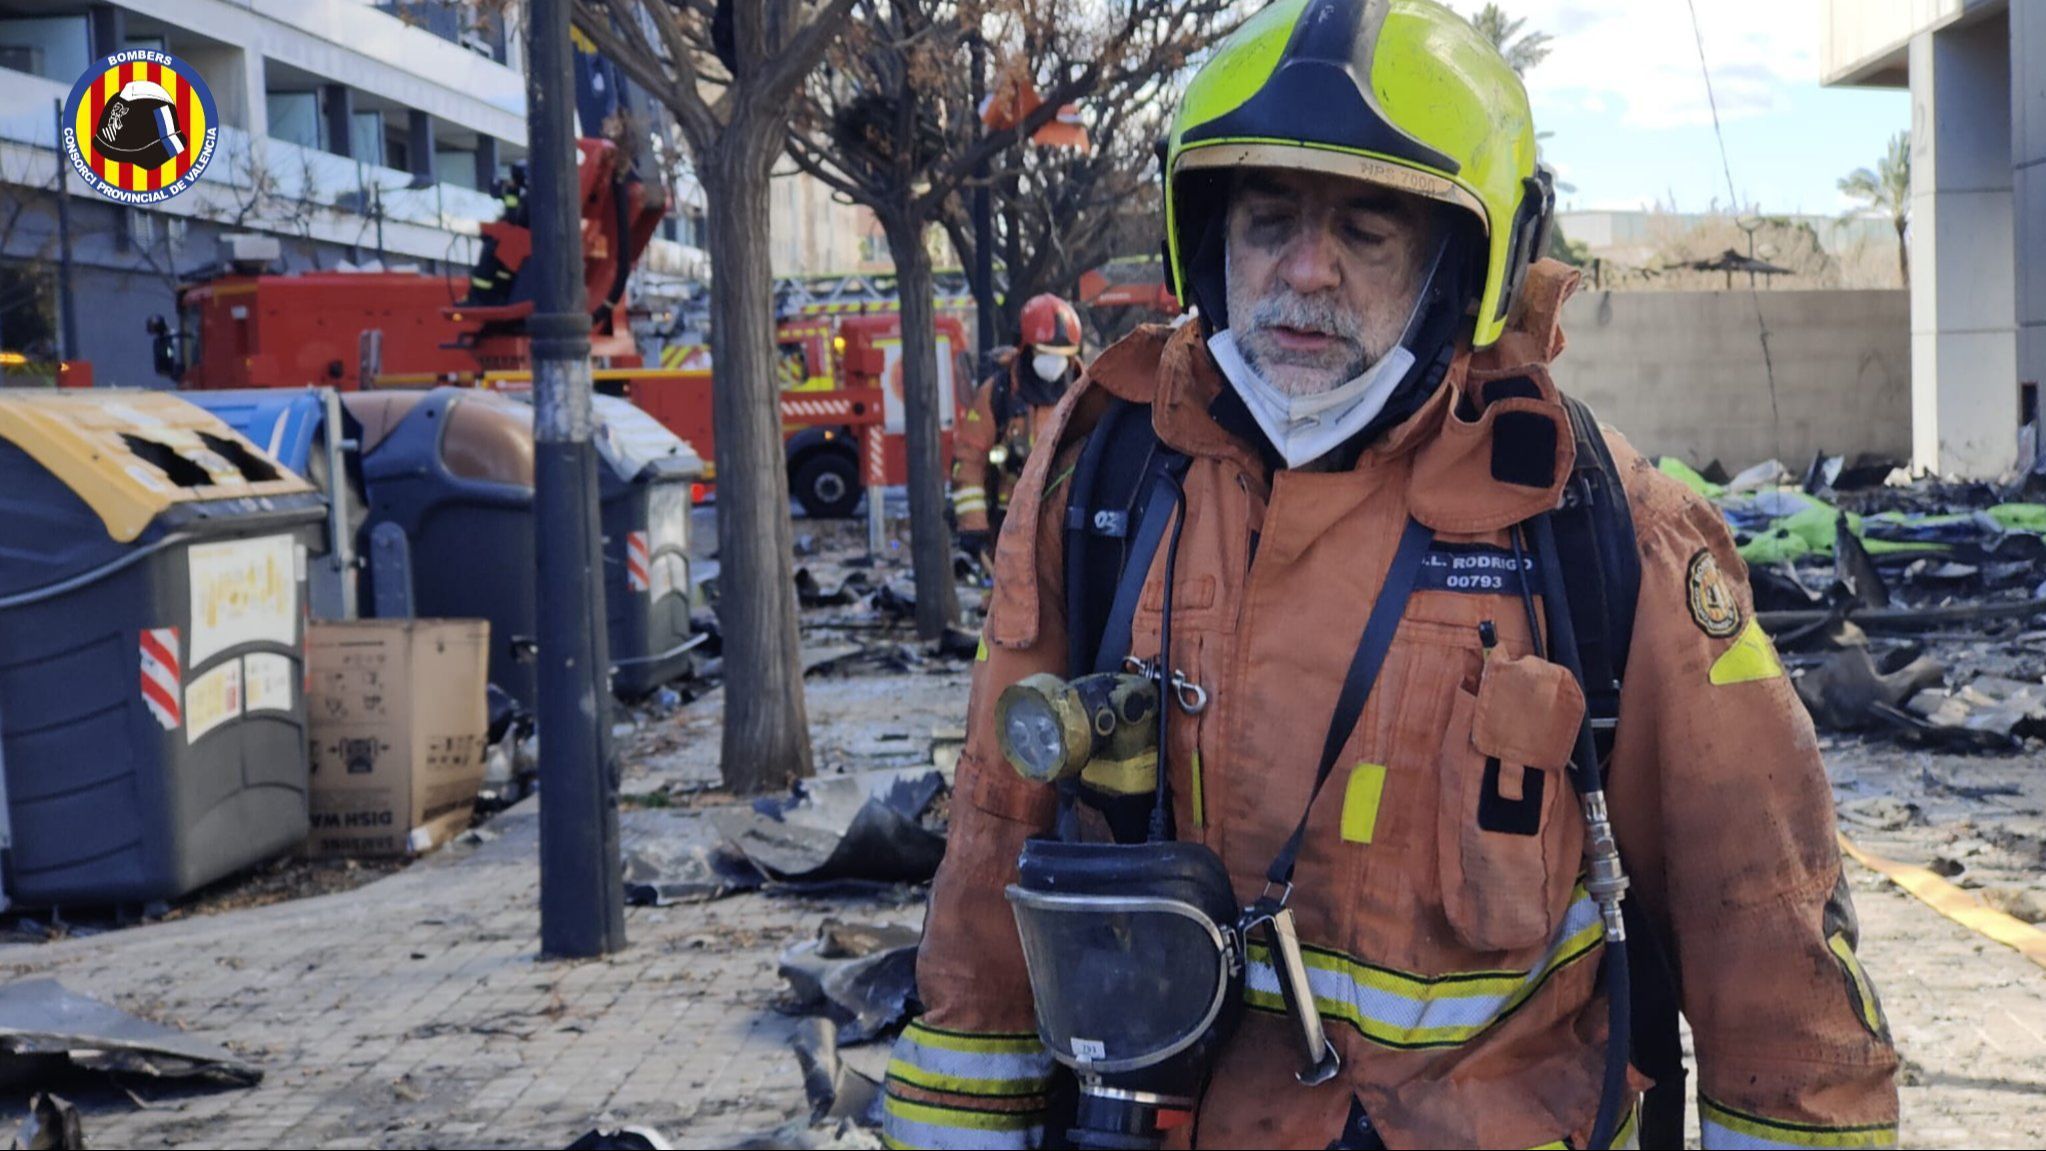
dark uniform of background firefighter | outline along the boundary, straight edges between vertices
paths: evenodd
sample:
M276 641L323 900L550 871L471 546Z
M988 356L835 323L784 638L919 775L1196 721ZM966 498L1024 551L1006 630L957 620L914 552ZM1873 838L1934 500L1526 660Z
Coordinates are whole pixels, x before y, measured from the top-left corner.
M962 551L979 559L1000 527L1014 484L1045 421L1078 373L1082 339L1079 316L1071 304L1055 295L1043 294L1028 301L1022 313L1019 342L1003 366L981 384L955 435L955 462L952 475L953 503Z

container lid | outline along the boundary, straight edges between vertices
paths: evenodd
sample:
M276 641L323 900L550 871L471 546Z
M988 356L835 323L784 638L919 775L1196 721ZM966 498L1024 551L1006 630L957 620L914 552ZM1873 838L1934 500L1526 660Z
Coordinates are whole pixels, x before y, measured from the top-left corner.
M312 446L326 418L325 397L316 389L256 388L183 392L184 399L213 413L275 460L303 475L309 465Z
M654 480L686 481L702 477L707 472L704 461L687 442L642 409L621 397L593 394L593 442L601 458L619 480L629 483L644 477ZM535 392L528 386L501 388L489 394L513 400L527 408L526 420L531 423Z
M365 455L374 450L388 435L428 394L425 390L407 389L380 389L371 392L355 391L342 393L341 401L348 414L360 424L359 449Z
M632 481L655 465L664 479L689 480L701 478L705 463L690 444L646 412L623 398L596 394L592 399L597 426L595 439L603 456L623 480Z
M100 517L112 539L124 543L134 541L158 515L175 506L224 499L289 495L314 492L310 484L282 467L215 416L172 393L105 389L60 392L0 390L0 438L11 442L76 493Z

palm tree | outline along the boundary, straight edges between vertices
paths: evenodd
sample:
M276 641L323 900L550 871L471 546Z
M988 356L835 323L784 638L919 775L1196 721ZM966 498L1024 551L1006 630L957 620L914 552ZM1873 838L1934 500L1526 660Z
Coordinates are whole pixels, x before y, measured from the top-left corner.
M1909 263L1906 237L1910 211L1911 167L1908 131L1899 131L1890 141L1885 155L1873 170L1866 167L1857 169L1837 182L1840 191L1861 203L1846 215L1885 214L1891 219L1897 236L1900 276L1907 287L1909 282Z
M1472 23L1479 33L1497 49L1517 74L1523 75L1544 60L1550 53L1550 35L1539 31L1520 34L1527 22L1526 18L1511 19L1498 4L1487 2L1472 19Z

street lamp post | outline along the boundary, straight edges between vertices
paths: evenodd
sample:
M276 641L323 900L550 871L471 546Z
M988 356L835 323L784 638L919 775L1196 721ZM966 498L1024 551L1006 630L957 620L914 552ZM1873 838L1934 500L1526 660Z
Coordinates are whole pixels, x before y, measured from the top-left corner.
M616 771L609 747L609 665L598 518L588 315L584 296L568 0L531 0L527 81L534 264L538 283L535 312L527 321L533 368L535 420L535 536L541 608L538 623L538 719L540 739L540 899L542 952L554 957L589 957L617 951L625 946Z

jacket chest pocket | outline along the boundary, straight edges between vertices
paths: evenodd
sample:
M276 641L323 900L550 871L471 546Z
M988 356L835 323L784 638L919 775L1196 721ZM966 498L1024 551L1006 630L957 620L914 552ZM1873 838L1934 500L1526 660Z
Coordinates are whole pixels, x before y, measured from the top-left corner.
M1501 952L1538 948L1554 937L1568 909L1581 865L1583 833L1566 770L1586 708L1580 687L1563 667L1531 656L1508 657L1502 649L1487 659L1476 694L1459 686L1440 751L1437 856L1445 915L1459 940L1476 951Z

